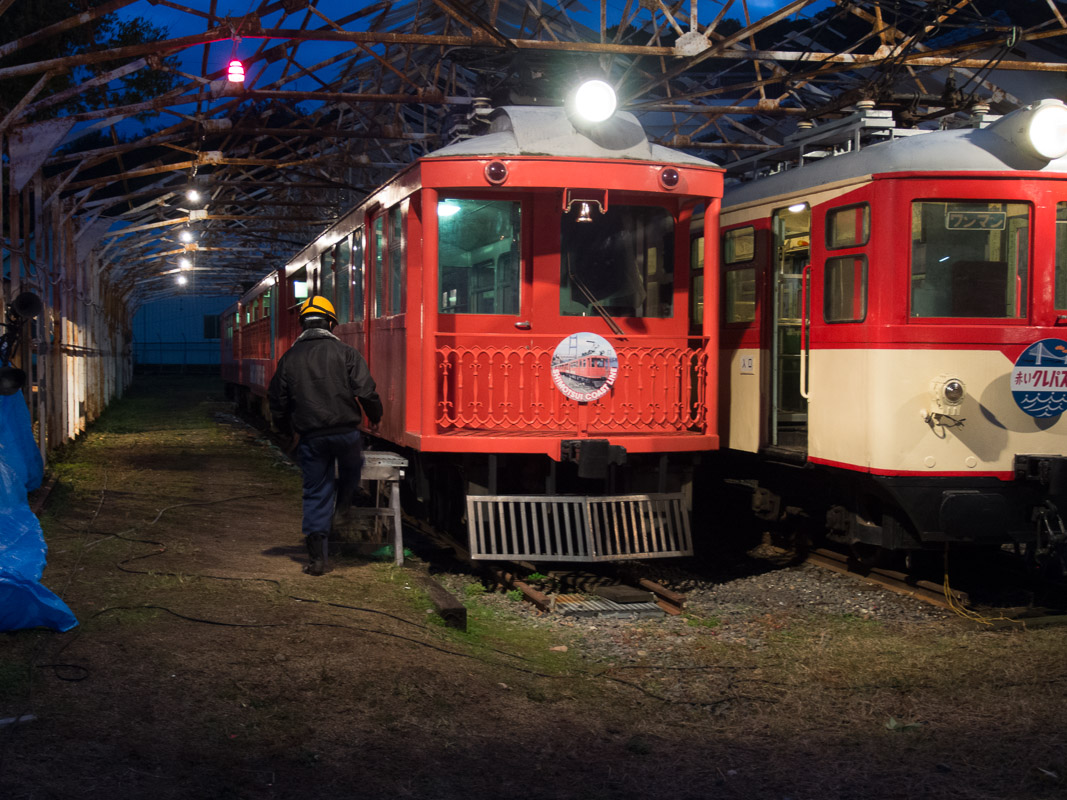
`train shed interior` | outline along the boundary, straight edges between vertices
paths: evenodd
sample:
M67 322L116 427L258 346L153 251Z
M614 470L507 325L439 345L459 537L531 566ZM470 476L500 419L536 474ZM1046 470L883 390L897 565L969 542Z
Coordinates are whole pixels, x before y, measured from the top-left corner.
M859 108L891 112L899 128L963 127L1052 97L1067 102L1067 12L1057 0L361 0L0 0L0 489L18 500L0 509L0 798L331 800L342 798L619 800L1052 799L1067 790L1067 591L1058 583L1056 602L1019 592L1020 560L1004 545L972 573L948 546L931 551L944 584L862 567L867 580L814 566L788 526L753 517L749 481L727 479L745 514L733 515L732 496L704 492L692 556L573 562L476 559L381 496L360 495L364 525L333 532L330 574L305 574L301 471L262 422L239 413L209 353L190 346L172 360L184 368L134 374L135 364L166 357L139 317L151 309L173 325L171 338L192 339L224 308L415 159L483 131L492 106L557 105L580 78L606 78L655 142L723 165L728 183L798 158L798 136L840 141ZM441 506L464 505L463 483L445 482ZM514 463L492 454L487 489ZM608 588L630 608L597 606ZM409 498L418 481L387 485Z

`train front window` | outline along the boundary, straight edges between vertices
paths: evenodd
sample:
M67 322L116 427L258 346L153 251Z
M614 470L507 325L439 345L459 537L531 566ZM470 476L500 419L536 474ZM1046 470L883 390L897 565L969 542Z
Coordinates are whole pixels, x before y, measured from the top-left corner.
M1067 203L1061 201L1057 206L1055 244L1056 242L1055 259L1055 307L1060 310L1067 309Z
M1028 204L985 201L916 201L912 205L911 317L916 318L970 317L975 318L1021 318L1027 311L1030 218Z
M449 314L495 314L518 315L519 309L521 218L520 202L494 200L442 199L438 204L439 312Z
M561 274L560 314L566 316L591 316L599 314L598 306L611 316L670 318L673 312L674 266L674 218L665 208L647 206L611 205L605 213L593 213L591 222L579 221L577 209L563 216L561 223Z

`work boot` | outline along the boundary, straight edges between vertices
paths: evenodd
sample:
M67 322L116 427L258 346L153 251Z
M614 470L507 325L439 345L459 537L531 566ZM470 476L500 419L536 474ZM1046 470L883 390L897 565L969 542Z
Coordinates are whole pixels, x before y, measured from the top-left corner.
M306 535L306 545L309 556L309 562L304 569L305 573L315 576L320 576L330 571L328 560L328 533L317 532Z

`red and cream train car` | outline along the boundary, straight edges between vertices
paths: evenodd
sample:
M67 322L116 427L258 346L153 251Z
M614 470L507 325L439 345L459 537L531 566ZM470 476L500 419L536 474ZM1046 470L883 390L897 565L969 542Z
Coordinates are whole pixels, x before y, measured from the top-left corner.
M721 219L722 322L721 397L722 445L759 485L753 504L766 518L783 518L788 508L808 510L837 537L858 547L916 550L946 543L1063 542L1058 510L1067 500L1067 426L1061 416L1067 402L1067 107L1059 101L1043 101L986 125L901 136L842 155L808 159L808 164L726 189ZM885 112L860 111L857 116L880 125L887 137Z
M718 308L715 282L694 284L689 262L690 226L702 212L711 238L715 238L723 171L707 161L652 144L633 115L619 113L603 123L583 123L562 108L510 107L496 110L488 133L458 142L416 160L349 212L284 266L266 276L226 315L223 375L242 396L262 398L278 359L299 331L295 307L312 293L332 300L341 322L334 332L365 354L386 408L380 434L386 445L410 456L408 499L433 521L450 529L466 525L475 557L567 560L679 554L691 549L688 515L693 466L700 453L716 449L718 329L713 314L701 323L693 316L701 307ZM559 365L583 360L589 375L563 375Z

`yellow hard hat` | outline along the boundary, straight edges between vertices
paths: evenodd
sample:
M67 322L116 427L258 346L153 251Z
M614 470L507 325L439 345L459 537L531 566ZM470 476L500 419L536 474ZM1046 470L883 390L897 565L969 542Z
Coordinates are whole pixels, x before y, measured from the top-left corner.
M333 304L327 298L317 295L308 299L301 305L299 315L301 319L314 315L319 315L327 317L330 321L336 324L338 322Z

